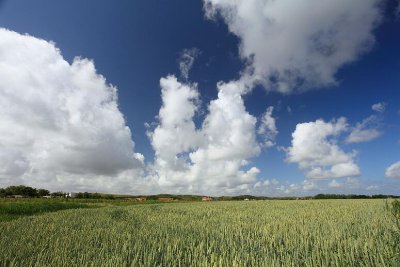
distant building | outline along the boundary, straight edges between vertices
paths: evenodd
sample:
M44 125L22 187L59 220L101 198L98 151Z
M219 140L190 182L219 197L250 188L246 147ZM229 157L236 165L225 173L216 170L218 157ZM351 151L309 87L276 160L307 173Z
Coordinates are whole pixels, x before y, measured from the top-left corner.
M245 201L249 201L249 199L247 198L245 199L243 200Z
M49 195L45 195L47 196L42 196L42 198L47 198L48 199L52 197Z
M147 200L146 197L139 197L134 199L137 201L142 202Z
M66 197L75 198L77 194L78 193L72 192L68 192L70 193L66 193Z
M21 195L12 195L12 198L23 198L23 196Z
M202 201L212 201L213 200L212 197L207 196L203 196L202 199Z

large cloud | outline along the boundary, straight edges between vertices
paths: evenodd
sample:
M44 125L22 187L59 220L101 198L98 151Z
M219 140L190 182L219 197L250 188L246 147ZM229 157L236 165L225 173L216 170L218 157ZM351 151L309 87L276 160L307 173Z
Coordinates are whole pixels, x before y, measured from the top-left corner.
M358 165L354 161L355 153L345 153L337 144L335 138L340 134L347 130L348 126L345 118L341 118L336 121L326 122L319 120L312 122L298 124L292 135L292 144L287 151L288 161L299 165L300 169L304 170L307 178L318 179L323 179L356 176L360 175L360 171Z
M196 85L180 83L173 75L161 79L160 84L162 88L162 98L163 104L159 114L159 122L156 128L149 135L156 154L156 158L153 168L154 174L162 187L177 192L184 192L189 191L197 193L233 193L250 189L252 183L256 182L256 177L259 171L256 167L248 167L247 160L260 152L260 147L256 140L256 119L246 111L241 94L242 89L237 87L237 83L218 84L218 98L210 102L207 115L200 129L196 129L193 120L198 108L197 104L198 96Z
M56 188L63 181L68 181L77 187L87 185L86 190L92 185L99 184L109 187L115 184L120 174L129 171L140 170L143 163L143 156L135 153L130 129L126 125L123 116L118 108L116 88L106 83L105 78L97 73L92 61L76 57L71 64L64 60L60 52L53 43L0 28L0 160L0 183L4 185L19 182Z
M260 82L269 90L273 89L286 93L292 92L296 88L301 90L335 84L336 82L335 75L339 68L346 64L355 60L363 53L369 50L374 43L373 30L380 20L381 16L378 5L382 0L338 0L334 1L308 0L299 1L283 0L276 1L270 0L203 0L206 14L209 18L214 18L219 13L228 25L230 31L240 38L240 55L248 64L247 72L241 77L247 82Z

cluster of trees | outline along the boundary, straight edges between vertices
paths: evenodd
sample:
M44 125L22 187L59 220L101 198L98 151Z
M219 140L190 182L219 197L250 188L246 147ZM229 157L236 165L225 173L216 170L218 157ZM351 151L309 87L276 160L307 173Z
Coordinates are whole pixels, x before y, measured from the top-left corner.
M399 196L391 195L381 195L383 194L377 195L359 195L351 194L347 195L341 194L319 194L315 196L312 198L317 199L380 199L395 198L399 198Z
M254 196L250 195L230 196L215 197L214 200L242 200L246 199L253 200L295 200L299 199L303 200L312 199L379 199L396 198L400 198L400 196L390 195L381 195L383 194L375 195L366 195L346 194L348 195L342 194L318 194L314 196L298 197L276 197Z
M0 188L0 197L5 197L9 196L20 195L24 197L41 197L50 195L50 191L45 189L37 189L35 188L22 185L18 185L20 186L10 186L6 188Z
M17 196L21 196L27 198L34 198L48 196L55 198L66 198L71 196L68 193L60 191L50 193L50 191L46 189L37 189L32 187L21 185L16 186L11 186L4 188L0 188L0 198ZM85 199L114 199L114 195L108 195L104 194L94 193L82 192L84 193L75 193L72 197L76 198Z
M116 198L112 195L104 194L95 193L83 192L79 192L74 195L74 198L83 199L114 199Z
M134 198L139 197L144 197L148 200L157 200L160 198L171 198L175 200L184 201L201 201L202 197L203 196L193 195L184 195L166 194L159 194L155 195L145 195L133 196Z
M294 200L321 199L379 199L396 198L400 198L400 196L390 195L381 195L383 194L375 195L365 195L347 194L349 195L341 194L318 194L314 196L296 197L273 197L259 196L247 195L231 196L227 196L215 197L212 199L222 201L243 200L247 199L250 200Z

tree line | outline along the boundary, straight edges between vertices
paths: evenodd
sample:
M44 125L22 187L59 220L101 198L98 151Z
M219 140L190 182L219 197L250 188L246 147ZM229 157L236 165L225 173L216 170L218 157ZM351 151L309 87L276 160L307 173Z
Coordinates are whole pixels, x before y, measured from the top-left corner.
M65 192L59 191L51 193L49 190L40 188L40 189L22 185L16 186L11 186L4 188L0 188L0 198L13 197L17 196L21 196L25 198L51 197L58 198L66 198L71 196L70 194ZM114 197L113 195L109 195L96 193L80 192L73 195L74 198L87 199L113 199Z
M46 189L37 189L32 187L21 185L17 186L11 186L4 188L0 188L0 198L16 196L20 196L33 198L46 196L55 197L71 197L81 199L115 199L115 195L84 192L75 193L72 195L61 191L49 193L51 192ZM298 197L277 197L257 196L247 195L214 197L213 200L229 201L232 200L261 200L284 199L290 200L293 199L377 199L400 198L400 196L379 194L377 195L335 194L318 194L314 196ZM163 194L155 195L144 196L149 200L156 200L161 197L169 197L177 200L188 201L197 201L201 200L201 196L195 195L185 195ZM134 195L129 197L135 197Z
M45 189L37 189L32 187L21 185L17 186L11 186L4 188L0 188L0 197L4 197L13 196L19 195L25 197L31 197L31 198L48 196L50 195L50 191Z
M399 198L399 196L393 195L385 195L381 194L373 195L365 195L347 194L349 195L341 194L319 194L312 197L315 199L380 199L395 198Z

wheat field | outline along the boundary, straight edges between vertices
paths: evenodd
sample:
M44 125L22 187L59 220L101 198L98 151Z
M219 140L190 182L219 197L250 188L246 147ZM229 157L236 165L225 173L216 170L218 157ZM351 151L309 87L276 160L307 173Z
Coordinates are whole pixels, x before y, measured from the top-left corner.
M398 259L392 234L394 227L393 222L385 210L384 200L305 200L275 201L242 201L234 202L182 203L139 205L120 207L115 206L93 209L66 210L0 222L0 266L252 266L397 266Z

